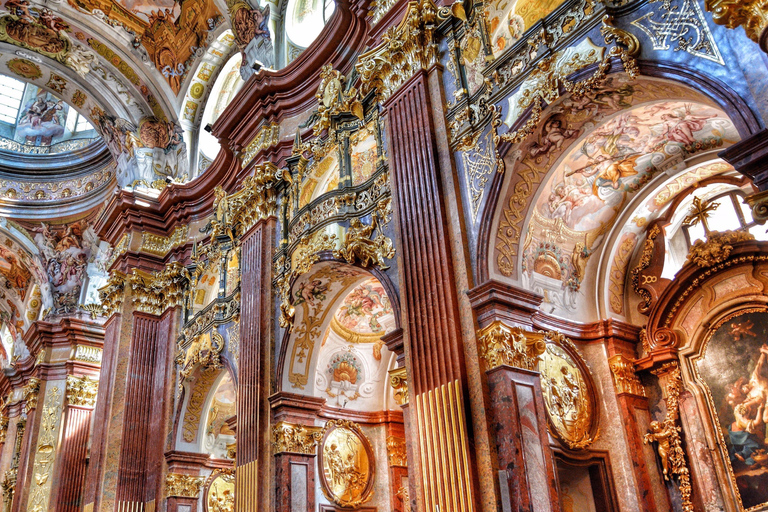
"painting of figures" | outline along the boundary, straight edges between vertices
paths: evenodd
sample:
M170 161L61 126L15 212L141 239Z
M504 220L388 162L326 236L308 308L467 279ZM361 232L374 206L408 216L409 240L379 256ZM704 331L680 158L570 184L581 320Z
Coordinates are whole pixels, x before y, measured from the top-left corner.
M768 502L768 443L766 427L768 414L768 310L742 314L726 320L715 330L705 348L704 356L696 363L699 376L709 389L713 408L718 419L720 431L727 447L727 455L744 508L749 509Z

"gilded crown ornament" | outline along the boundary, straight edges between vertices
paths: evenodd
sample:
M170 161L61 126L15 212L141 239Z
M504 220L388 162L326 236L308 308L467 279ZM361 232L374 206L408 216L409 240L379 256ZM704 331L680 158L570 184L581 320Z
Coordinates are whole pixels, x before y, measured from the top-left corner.
M318 118L313 127L314 134L318 135L331 126L331 117L344 112L349 112L362 121L365 117L363 106L359 99L358 91L353 87L345 88L346 78L329 64L325 64L321 72L321 82L316 93L316 97L318 101L318 108L317 112Z

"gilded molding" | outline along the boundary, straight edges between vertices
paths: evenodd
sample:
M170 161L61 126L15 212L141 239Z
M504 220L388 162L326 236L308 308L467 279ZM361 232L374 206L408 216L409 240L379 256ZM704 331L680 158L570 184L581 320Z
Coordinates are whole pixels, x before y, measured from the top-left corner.
M644 397L646 396L645 389L635 372L633 362L621 355L617 355L609 358L609 365L611 369L614 383L617 393L625 393Z
M112 271L106 285L98 289L102 309L104 316L110 316L120 310L124 299L124 295L126 280L126 275L118 271Z
M700 267L705 268L713 266L726 260L729 256L733 248L732 243L755 240L754 234L744 231L731 231L719 232L713 231L707 234L707 240L697 240L695 244L691 247L685 263L693 262Z
M358 91L353 86L345 90L346 78L329 64L325 64L320 72L321 82L315 95L318 101L317 120L314 125L313 130L314 135L319 135L331 126L331 117L344 112L350 112L362 121L365 117L363 106L359 99Z
M84 345L77 345L75 351L74 360L79 361L97 364L101 364L103 351L101 348Z
M198 498L200 494L201 488L204 480L203 477L172 473L166 475L166 497L173 497Z
M280 126L275 123L270 123L261 126L254 137L246 147L244 151L241 155L241 166L244 167L248 165L259 151L275 146L279 143L279 138Z
M66 381L66 394L68 405L90 407L94 407L96 401L99 381L86 376L79 377L68 374Z
M307 455L311 455L315 453L316 446L322 438L323 429L319 427L308 426L290 423L282 421L272 427L272 442L274 454L285 453L295 453Z
M631 271L631 281L634 291L643 299L638 307L641 312L646 312L650 309L652 297L649 291L640 287L640 276L643 271L650 266L655 244L655 240L661 233L661 228L655 223L648 232L642 248L641 258L637 265Z
M0 416L0 444L5 444L7 437L7 433L9 426L9 417L3 413Z
M748 195L745 199L746 202L751 208L754 221L760 224L765 224L768 219L768 191L763 191Z
M407 372L406 367L400 367L389 371L390 383L394 391L394 398L398 405L402 406L409 403L409 396Z
M37 407L39 390L41 383L39 379L32 376L22 390L22 398L25 403L24 412L28 415L31 411Z
M186 268L180 262L171 262L161 271L148 274L135 269L128 279L133 291L133 301L138 311L155 315L160 315L167 309L182 305L184 298L184 292L190 277Z
M683 512L693 512L694 508L691 500L692 490L689 470L686 462L684 449L682 445L681 428L677 423L679 415L679 397L682 387L681 373L677 362L670 362L651 372L659 378L665 394L664 398L666 405L666 415L663 422L652 421L650 425L651 431L644 436L644 444L657 443L657 452L662 464L662 471L665 480L669 481L673 476L677 476Z
M387 437L387 451L390 467L408 467L407 458L406 443L405 439L392 436Z
M538 363L546 348L545 338L543 333L527 332L518 327L510 327L498 320L477 332L479 355L485 362L487 371L503 365L507 365L532 371L536 371Z
M190 443L195 442L199 428L202 412L205 401L208 396L211 386L220 373L213 371L204 371L195 380L190 389L190 398L184 416L182 426L182 435L184 441Z
M748 37L759 44L764 51L768 53L768 6L768 1L764 0L705 0L705 9L711 13L714 22L732 29L742 25Z
M276 215L277 205L277 185L284 180L290 182L291 178L287 171L279 169L271 162L268 162L254 166L254 174L245 178L239 191L228 196L221 187L217 186L214 190L216 198L214 202L214 217L211 222L211 233L213 237L228 236L233 240L243 235L260 220Z
M404 83L421 69L428 69L438 62L438 52L433 33L441 20L448 17L438 13L438 8L432 0L422 0L409 2L405 16L397 27L391 27L384 35L380 45L362 54L359 58L356 68L361 77L361 92L364 97L372 90L376 90L378 101L383 103Z
M158 256L163 257L172 249L185 244L188 237L189 227L185 225L176 227L170 236L164 236L142 231L142 238L139 252L147 253Z

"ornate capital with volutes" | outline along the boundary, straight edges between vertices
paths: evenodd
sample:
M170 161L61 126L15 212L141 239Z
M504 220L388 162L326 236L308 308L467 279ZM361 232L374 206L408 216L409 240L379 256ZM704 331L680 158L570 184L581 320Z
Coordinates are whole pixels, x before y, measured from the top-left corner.
M745 201L749 206L751 208L754 221L760 224L765 224L768 219L768 191L763 191L748 195L745 199Z
M763 51L768 53L768 0L705 0L705 9L711 12L714 22L732 29L737 27L743 26L748 37L759 44Z
M189 282L190 276L186 268L180 262L171 262L161 271L149 274L136 270L128 277L134 294L133 299L136 309L142 312L157 315L162 314L166 309L182 305L186 288Z
M68 404L75 406L94 407L96 400L98 389L98 380L85 376L78 377L68 374L66 382L66 393Z
M384 102L404 83L420 70L429 68L437 62L438 58L437 46L434 40L434 33L443 15L432 0L410 1L405 17L397 27L391 27L385 34L380 45L362 54L355 68L361 76L363 96L375 88L379 102Z
M37 407L39 390L41 383L39 379L33 377L28 380L22 391L23 395L23 400L25 403L24 413L28 414Z
M488 370L506 365L536 372L538 363L546 348L545 334L525 331L518 327L510 327L498 320L477 332L479 355L484 361Z
M387 452L390 467L407 467L407 458L406 443L405 439L392 436L387 437Z
M645 390L640 380L636 374L633 362L622 355L617 355L609 358L609 365L612 372L614 384L618 393L625 393L645 397Z
M400 367L389 371L390 383L394 391L394 399L401 407L409 402L409 394L407 376L407 371L405 367Z
M169 473L166 477L166 497L173 497L198 498L203 482L203 478L202 477L173 473Z
M290 176L288 172L277 168L271 161L254 166L254 174L245 178L239 191L228 196L221 187L215 188L214 217L211 223L211 233L213 237L226 236L233 240L243 235L260 220L275 215L277 208L278 184L282 181L290 181Z
M108 317L119 311L123 303L126 278L125 274L118 271L112 271L106 285L98 289L103 314Z
M289 423L281 421L274 425L272 431L272 441L274 454L285 453L294 453L306 455L314 455L317 444L322 437L322 428Z

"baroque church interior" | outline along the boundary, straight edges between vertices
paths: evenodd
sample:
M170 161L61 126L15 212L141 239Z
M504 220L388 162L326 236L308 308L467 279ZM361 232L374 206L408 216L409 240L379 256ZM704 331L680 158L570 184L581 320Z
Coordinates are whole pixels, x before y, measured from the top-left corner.
M768 8L767 0L0 0L0 488L3 512L740 512L768 510Z

